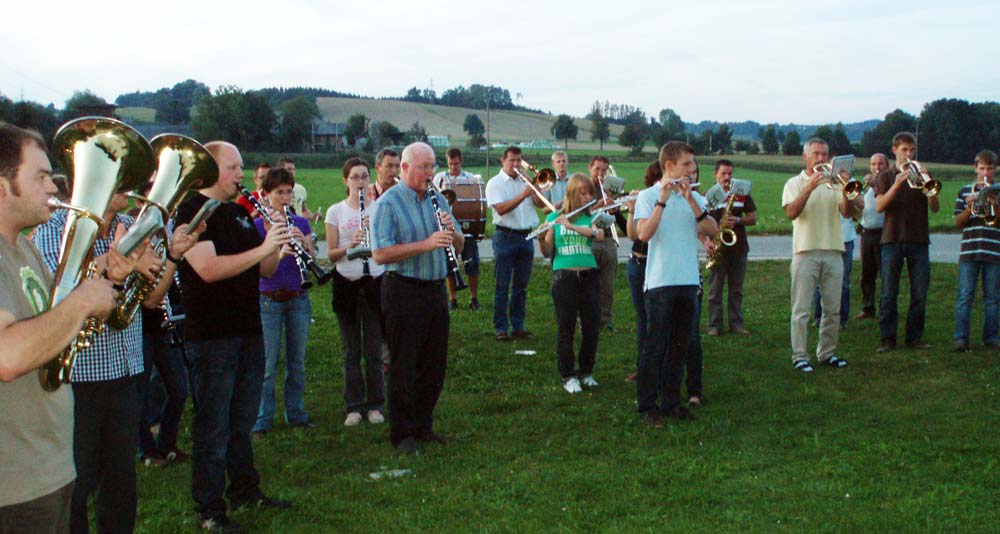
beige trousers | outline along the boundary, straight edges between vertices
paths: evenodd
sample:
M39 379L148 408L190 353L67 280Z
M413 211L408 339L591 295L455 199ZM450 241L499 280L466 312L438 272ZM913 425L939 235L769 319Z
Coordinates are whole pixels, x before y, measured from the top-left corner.
M839 333L839 316L843 271L843 263L842 252L831 250L812 250L794 254L791 263L791 319L790 323L792 354L792 362L810 359L807 351L809 318L812 310L814 291L819 286L823 313L820 321L818 342L816 352L818 360L822 363L835 354Z

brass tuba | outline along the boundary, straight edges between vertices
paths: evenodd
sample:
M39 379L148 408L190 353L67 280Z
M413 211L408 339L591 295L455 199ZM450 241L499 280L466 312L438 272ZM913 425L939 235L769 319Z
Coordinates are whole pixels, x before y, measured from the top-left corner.
M92 276L96 270L93 260L93 245L104 224L103 216L114 193L133 189L146 180L152 172L152 150L144 137L131 127L117 120L101 117L85 117L65 123L56 133L53 143L53 158L66 171L73 190L70 203L50 202L53 207L69 210L60 247L59 260L54 279L50 301L53 307L68 296L80 282L83 276ZM43 388L51 392L70 381L74 359L79 351L89 346L94 335L104 329L100 318L89 318L73 342L60 354L39 369L39 377Z
M218 180L219 172L214 158L200 143L186 136L175 134L162 134L153 138L150 143L153 153L157 155L158 167L154 181L147 198L132 192L129 196L145 203L135 223L121 240L118 250L127 255L146 238L152 238L155 252L165 261L167 253L168 241L166 223L190 191L210 187ZM137 272L133 272L126 281L122 298L107 320L108 324L119 330L126 328L133 319L141 304L161 280L160 273L152 282Z

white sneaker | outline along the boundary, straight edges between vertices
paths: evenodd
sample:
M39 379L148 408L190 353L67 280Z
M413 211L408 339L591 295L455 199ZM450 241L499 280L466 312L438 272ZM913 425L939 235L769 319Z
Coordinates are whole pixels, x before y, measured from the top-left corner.
M350 412L347 416L344 422L344 426L350 427L357 426L362 420L362 415L358 412Z
M598 387L599 383L590 375L586 375L582 380L582 385L589 387Z
M384 417L381 411L377 410L370 410L367 414L367 419L369 423L374 424L380 424L384 422Z
M563 386L566 391L571 394L582 392L582 389L579 381L576 377L571 377L564 382Z

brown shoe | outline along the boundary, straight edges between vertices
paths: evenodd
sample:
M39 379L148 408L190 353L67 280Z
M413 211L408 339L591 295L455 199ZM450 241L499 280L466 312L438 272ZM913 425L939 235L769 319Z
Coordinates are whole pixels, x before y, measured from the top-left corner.
M743 335L748 335L752 332L742 327L738 327L736 328L730 328L729 332L734 334Z
M496 341L503 342L510 341L511 337L505 332L498 332L500 333L496 333L495 337Z
M535 338L533 333L527 330L520 331L516 331L512 332L511 336L515 339L526 340L530 340Z
M992 342L984 345L984 347L988 350L1000 350L1000 342Z
M895 349L895 342L888 340L883 339L879 346L876 350L876 352L881 353L889 352Z
M721 335L720 328L710 327L706 332L708 336L717 336Z
M637 378L638 373L639 372L635 371L628 375L625 379L626 382L635 382Z
M954 343L953 352L960 353L970 352L970 348L968 344L964 342L960 341Z
M867 311L861 311L861 312L857 314L852 318L856 320L871 319L875 318L875 314L871 312Z
M928 349L932 347L930 344L923 342L920 338L906 343L906 347L909 349L920 350L924 350Z
M645 425L657 429L663 428L663 423L662 418L659 412L655 409L653 409L640 415L640 421Z

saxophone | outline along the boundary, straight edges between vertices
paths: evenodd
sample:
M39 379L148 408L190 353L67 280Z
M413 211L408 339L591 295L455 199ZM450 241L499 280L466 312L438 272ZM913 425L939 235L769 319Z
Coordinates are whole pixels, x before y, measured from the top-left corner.
M706 261L705 268L710 271L714 270L720 262L723 251L723 246L730 247L736 244L738 237L734 230L728 226L728 221L731 210L736 197L735 191L731 191L726 202L719 224L719 231L711 240L716 246Z

